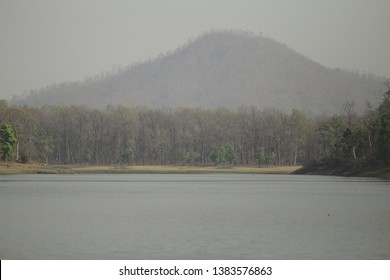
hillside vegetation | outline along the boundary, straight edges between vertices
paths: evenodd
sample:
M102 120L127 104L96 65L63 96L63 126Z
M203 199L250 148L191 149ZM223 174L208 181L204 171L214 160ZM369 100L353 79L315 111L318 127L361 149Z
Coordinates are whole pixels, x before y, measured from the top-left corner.
M81 81L52 85L11 101L12 105L26 105L36 107L47 105L82 106L103 109L110 105L133 107L146 106L150 108L176 107L199 108L210 108L225 107L231 110L235 110L242 105L253 105L260 109L273 108L287 113L296 108L306 113L341 113L343 103L355 101L355 109L359 112L363 112L367 101L375 105L379 104L384 88L383 83L386 79L367 74L363 75L338 69L331 69L321 65L278 42L267 37L251 35L243 32L219 31L204 34L172 52L162 55L155 59L127 67L106 75L101 75Z

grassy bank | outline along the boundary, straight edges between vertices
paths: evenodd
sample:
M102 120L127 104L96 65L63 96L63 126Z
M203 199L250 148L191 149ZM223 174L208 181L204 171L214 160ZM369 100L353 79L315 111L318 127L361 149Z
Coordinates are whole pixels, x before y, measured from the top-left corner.
M230 167L226 168L211 166L204 167L190 166L122 166L95 166L91 167L74 167L70 169L75 173L131 173L154 174L185 174L218 173L233 173L256 174L288 174L299 168L301 166L264 167L260 168L252 167Z
M214 173L230 173L253 174L288 174L301 167L302 166L285 166L263 167L252 167L240 166L223 168L214 166L60 166L50 165L34 164L2 163L0 166L0 175L15 174L138 174L191 174Z
M50 166L39 164L33 163L25 164L13 163L15 162L7 163L3 163L0 163L0 175L22 174L40 174L38 173L47 174L57 174L64 173L66 172L61 172L61 168L58 168L54 166ZM62 168L63 171L66 168Z

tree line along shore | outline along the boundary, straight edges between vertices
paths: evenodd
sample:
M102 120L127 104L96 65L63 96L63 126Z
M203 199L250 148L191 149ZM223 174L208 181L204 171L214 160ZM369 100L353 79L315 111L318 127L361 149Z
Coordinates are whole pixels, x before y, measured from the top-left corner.
M309 166L314 166L326 161L327 166L332 167L332 162L338 165L353 166L357 169L361 166L389 166L390 159L390 86L381 103L376 109L369 105L363 114L356 113L353 101L342 105L342 113L329 116L309 116L294 108L288 113L271 109L261 110L254 106L241 106L234 111L223 108L209 109L177 108L111 107L101 110L78 106L66 107L42 107L42 108L10 106L4 100L0 102L0 150L3 169L12 162L23 164L34 162L52 166L134 166L194 166L199 168L203 166L213 166L217 169L228 169L234 166L256 166L262 169L271 167L304 165L302 172Z

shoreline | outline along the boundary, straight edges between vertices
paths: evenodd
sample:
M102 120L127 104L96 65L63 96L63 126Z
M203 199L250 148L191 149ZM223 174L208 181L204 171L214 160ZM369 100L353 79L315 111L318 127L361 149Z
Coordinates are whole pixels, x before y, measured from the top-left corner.
M304 166L300 165L294 166L274 166L268 167L264 166L259 168L258 166L229 166L225 167L217 166L201 166L173 165L160 166L158 165L132 165L128 166L118 165L48 165L37 163L30 163L24 164L13 162L2 162L0 165L0 175L37 174L281 174L304 175L344 176L345 177L371 177L383 179L390 179L390 166L375 166L362 168L358 169L348 170L326 166L322 164L317 164Z
M292 172L293 174L306 175L326 175L333 176L356 177L371 177L390 180L390 166L385 165L381 164L368 164L370 163L357 164L347 163L329 160L324 160L317 162L313 162L298 169Z
M161 166L149 165L141 166L133 165L129 166L113 165L106 165L102 166L96 165L79 165L47 165L36 163L21 164L19 163L12 162L8 163L0 163L0 175L34 174L208 174L206 173L233 174L290 174L302 167L303 166L278 166L266 167L244 166L230 166L226 167L214 166L186 166L182 165L172 166Z

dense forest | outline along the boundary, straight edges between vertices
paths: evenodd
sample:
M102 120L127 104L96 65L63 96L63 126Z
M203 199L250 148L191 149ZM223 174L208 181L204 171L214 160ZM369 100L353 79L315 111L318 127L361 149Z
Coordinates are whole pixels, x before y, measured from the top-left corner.
M390 163L390 84L379 107L367 106L364 114L357 114L353 102L345 103L342 107L343 114L328 116L309 116L296 109L292 109L290 113L250 106L243 106L234 111L224 108L210 109L179 108L164 108L154 109L142 107L109 107L103 110L89 108L81 106L36 108L24 106L8 106L6 101L0 102L0 144L2 160L24 162L32 161L50 164L72 164L115 165L120 164L149 165L153 164L166 165L207 165L214 164L223 166L240 165L292 165L327 159L332 159L358 163L368 161L373 161L386 164Z

